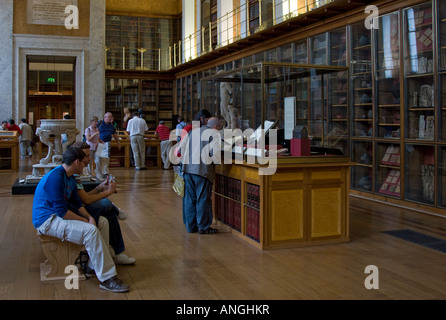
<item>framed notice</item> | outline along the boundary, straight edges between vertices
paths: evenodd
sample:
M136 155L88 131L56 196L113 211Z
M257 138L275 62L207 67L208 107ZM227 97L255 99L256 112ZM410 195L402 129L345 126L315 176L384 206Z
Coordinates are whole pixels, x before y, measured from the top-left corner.
M65 19L70 15L65 12L65 8L70 5L78 6L78 0L27 0L27 20L28 24L54 25L58 25L65 26Z

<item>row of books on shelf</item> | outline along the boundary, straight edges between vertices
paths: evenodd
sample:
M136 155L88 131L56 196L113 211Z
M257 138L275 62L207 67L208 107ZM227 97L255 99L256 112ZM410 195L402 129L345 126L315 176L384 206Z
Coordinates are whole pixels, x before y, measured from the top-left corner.
M239 180L224 176L220 175L216 175L215 182L215 192L228 197L235 200L236 201L241 201L241 181Z
M260 212L257 210L251 208L247 208L246 232L246 236L247 236L257 241L260 241Z
M162 89L172 89L173 87L173 83L171 81L165 82L167 81L160 81L159 84L159 88ZM167 93L170 94L171 94L171 92Z
M260 209L260 186L247 183L247 202L248 206L255 208Z
M158 118L164 119L168 119L172 118L172 111L159 111L158 116L160 117Z
M238 231L241 231L241 204L232 200L224 198L220 196L216 195L215 200L215 206L216 210L215 214L218 220L225 224L229 225L232 228Z
M150 112L156 112L157 110L156 106L153 106L143 105L143 111Z

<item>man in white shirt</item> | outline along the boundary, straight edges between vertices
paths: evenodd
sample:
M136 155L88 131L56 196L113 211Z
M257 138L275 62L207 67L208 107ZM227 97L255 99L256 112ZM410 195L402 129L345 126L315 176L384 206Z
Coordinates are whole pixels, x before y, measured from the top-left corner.
M33 139L33 131L32 127L28 124L26 123L26 119L22 118L19 126L22 131L22 135L19 138L20 144L21 158L24 159L27 154L31 157L33 153L33 149L32 148L31 143Z
M129 121L127 125L127 132L129 133L130 137L131 146L135 162L135 170L142 170L146 169L145 162L145 146L144 135L147 130L148 132L148 127L146 122L144 119L140 118L138 112L133 112L133 117Z

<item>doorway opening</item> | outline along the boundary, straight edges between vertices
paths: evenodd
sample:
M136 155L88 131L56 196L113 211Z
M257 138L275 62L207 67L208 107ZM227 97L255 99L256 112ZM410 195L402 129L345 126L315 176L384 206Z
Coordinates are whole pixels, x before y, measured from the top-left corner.
M40 126L40 119L57 119L68 118L76 119L75 83L76 57L60 56L27 55L27 105L26 110L27 120L34 130Z

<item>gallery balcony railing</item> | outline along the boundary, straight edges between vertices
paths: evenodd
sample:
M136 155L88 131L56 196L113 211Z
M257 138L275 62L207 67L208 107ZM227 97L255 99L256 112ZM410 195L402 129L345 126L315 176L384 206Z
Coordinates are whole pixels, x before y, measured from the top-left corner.
M213 51L254 35L259 32L316 9L327 5L337 0L259 0L255 2L247 0L243 5L223 14L215 20L203 25L197 32L187 35L181 40L176 43L172 43L166 48L151 49L145 48L130 48L122 47L122 52L118 54L119 64L111 62L111 55L109 56L109 48L106 47L106 69L133 70L158 71L166 71L196 59ZM116 60L116 52L112 58Z

